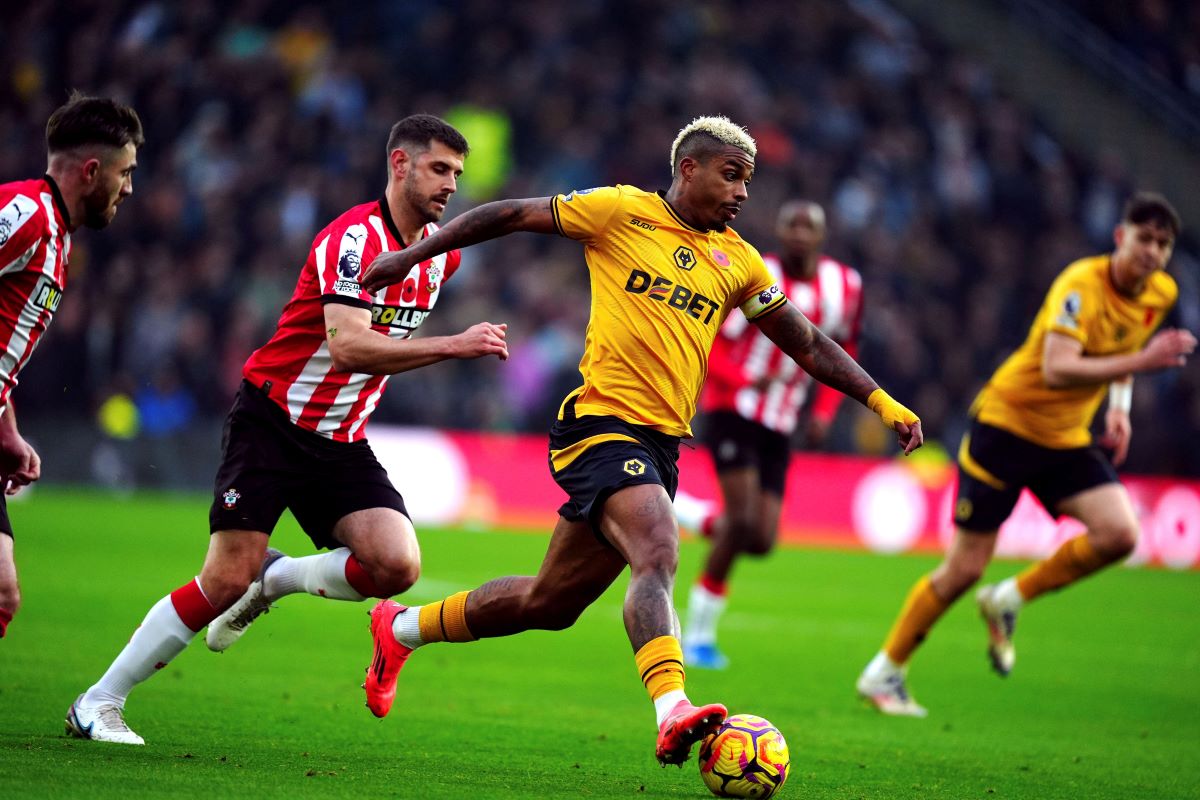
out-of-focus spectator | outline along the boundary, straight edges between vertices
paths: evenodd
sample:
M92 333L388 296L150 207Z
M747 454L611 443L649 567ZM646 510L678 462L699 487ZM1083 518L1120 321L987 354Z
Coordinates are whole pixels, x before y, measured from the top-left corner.
M1190 0L1060 0L1066 5L1104 31L1117 43L1144 63L1150 71L1200 100L1200 5Z

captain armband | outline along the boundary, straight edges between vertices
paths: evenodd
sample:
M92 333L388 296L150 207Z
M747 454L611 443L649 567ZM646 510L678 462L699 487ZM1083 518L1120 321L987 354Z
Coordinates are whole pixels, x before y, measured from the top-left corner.
M747 320L753 321L787 303L786 297L778 283L760 291L743 302L740 307Z

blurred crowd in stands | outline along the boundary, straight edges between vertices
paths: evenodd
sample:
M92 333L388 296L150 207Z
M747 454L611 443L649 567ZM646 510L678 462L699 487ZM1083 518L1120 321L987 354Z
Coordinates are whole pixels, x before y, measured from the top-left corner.
M42 413L92 418L114 397L132 399L141 436L163 436L225 413L247 355L270 335L316 232L342 210L380 195L385 181L384 142L393 121L422 110L449 117L472 142L466 173L446 219L490 198L543 195L620 181L655 190L669 184L668 149L678 128L699 114L723 113L749 128L760 146L751 198L735 228L763 251L773 249L772 223L780 202L799 195L825 204L830 222L827 252L863 272L867 302L861 360L883 386L922 415L928 435L955 449L973 392L1023 336L1051 280L1068 261L1108 249L1122 201L1139 184L1116 151L1091 156L1068 150L966 53L949 51L879 0L759 0L752 4L674 0L384 1L315 5L268 0L200 2L31 2L9 9L0 50L0 180L40 175L44 161L43 122L71 88L118 96L138 108L147 132L131 200L108 230L76 235L67 298L15 396L23 417ZM590 299L581 248L560 238L522 235L470 249L422 334L456 332L481 319L510 324L511 361L442 364L393 379L376 420L447 427L542 431L575 381ZM1133 470L1200 474L1200 378L1195 367L1142 381L1135 399ZM887 433L846 404L831 446L841 451L892 452ZM1179 320L1197 329L1198 264L1182 251L1172 267L1183 288Z
M1064 0L1073 10L1098 27L1122 47L1136 56L1161 78L1190 93L1193 99L1200 101L1200 4L1191 0Z

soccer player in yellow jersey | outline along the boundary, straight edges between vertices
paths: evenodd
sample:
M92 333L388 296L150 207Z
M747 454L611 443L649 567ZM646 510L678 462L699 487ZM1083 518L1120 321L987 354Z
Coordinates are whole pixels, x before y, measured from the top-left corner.
M1112 448L1117 466L1127 455L1131 432L1129 416L1133 374L1183 365L1197 341L1187 330L1167 329L1151 336L1177 298L1176 282L1164 271L1181 228L1178 215L1164 197L1142 192L1129 199L1114 234L1115 250L1110 254L1081 259L1069 265L1054 282L1023 345L1000 366L971 406L972 423L957 454L959 486L955 510L956 532L942 563L913 586L883 646L858 679L857 690L888 715L925 716L927 712L908 695L905 679L909 659L944 611L979 579L993 554L999 527L1012 511L1022 489L1027 487L1050 513L1074 517L1086 525L1087 532L1063 543L1053 555L997 585L983 586L975 597L989 632L989 653L994 669L1006 677L1016 660L1012 641L1017 613L1027 601L1068 585L1127 556L1135 546L1139 526L1129 498L1108 459L1092 441L1089 427L1108 387L1104 442Z
M693 743L721 724L727 712L719 703L696 707L687 700L677 617L671 601L678 556L678 533L671 501L676 491L679 440L688 435L715 335L728 314L739 309L811 375L874 409L897 434L906 454L922 444L921 424L914 414L886 395L854 360L787 302L755 249L727 227L747 199L756 148L749 134L723 117L701 117L681 130L671 150L672 184L665 193L652 193L628 186L605 187L550 197L492 202L465 213L425 240L374 260L362 281L370 292L406 276L412 264L438 253L520 231L562 235L583 243L592 291L591 315L580 369L585 383L566 397L550 435L549 467L567 496L538 575L504 577L423 607L409 608L384 600L371 613L375 651L365 686L369 708L381 718L391 709L398 670L414 648L432 642L463 642L539 629L566 629L629 565L631 574L623 615L638 671L654 703L659 729L656 754L661 763L683 763Z

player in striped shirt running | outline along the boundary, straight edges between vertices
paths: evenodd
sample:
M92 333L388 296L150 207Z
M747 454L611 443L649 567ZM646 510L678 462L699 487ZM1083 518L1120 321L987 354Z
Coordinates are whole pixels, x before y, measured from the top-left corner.
M365 440L365 426L391 375L448 359L507 358L505 326L482 322L455 336L409 339L436 304L442 283L458 268L459 252L441 253L416 263L396 285L370 293L359 284L361 268L382 252L400 250L433 233L462 172L469 145L459 132L438 117L414 114L394 125L386 148L390 176L382 198L349 209L318 234L273 338L246 361L243 381L226 424L210 519L211 541L201 575L159 600L104 675L70 707L66 718L68 732L81 737L128 744L144 743L124 722L123 709L130 690L170 662L207 625L209 648L223 651L278 598L294 592L351 601L387 597L407 590L418 578L421 555L404 502ZM286 507L315 544L333 551L296 559L267 548L269 535Z
M770 553L776 541L790 458L791 438L811 388L815 389L806 431L809 446L822 443L844 394L818 383L757 327L740 315L731 315L722 327L711 352L707 379L700 406L705 411L703 439L713 457L724 501L721 509L700 519L687 520L684 503L676 509L682 523L698 528L713 541L701 576L690 592L683 642L685 661L691 666L721 670L728 661L717 647L717 626L726 602L727 582L737 558L743 553L760 556ZM780 254L764 254L765 264L791 302L823 332L856 359L862 304L862 281L857 271L819 252L825 236L825 216L820 204L795 199L781 206L775 229L783 249Z
M98 229L110 224L120 203L132 194L132 176L143 137L141 122L133 109L113 100L75 94L49 117L46 130L48 165L44 177L0 185L0 488L0 634L2 638L21 602L15 562L13 533L4 498L40 477L40 457L19 433L11 396L20 371L28 361L59 307L66 286L72 234L80 225Z

